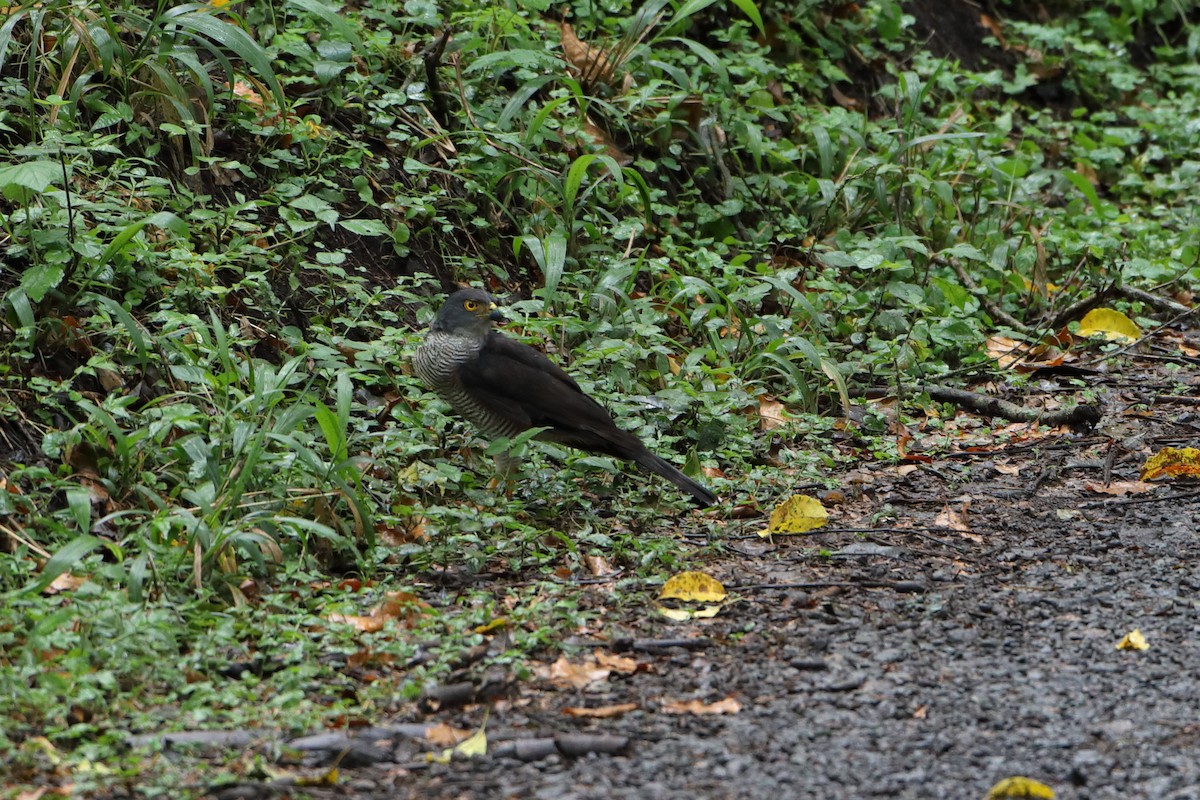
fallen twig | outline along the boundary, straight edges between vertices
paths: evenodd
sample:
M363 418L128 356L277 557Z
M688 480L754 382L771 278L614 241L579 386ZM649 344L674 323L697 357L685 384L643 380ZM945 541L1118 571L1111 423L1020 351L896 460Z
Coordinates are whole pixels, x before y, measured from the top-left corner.
M1043 409L1029 408L1004 400L964 390L947 387L926 385L918 388L933 399L942 402L947 402L985 416L996 417L1015 422L1037 422L1051 426L1066 425L1073 428L1090 429L1098 423L1102 414L1098 407L1080 403L1057 411L1047 411Z

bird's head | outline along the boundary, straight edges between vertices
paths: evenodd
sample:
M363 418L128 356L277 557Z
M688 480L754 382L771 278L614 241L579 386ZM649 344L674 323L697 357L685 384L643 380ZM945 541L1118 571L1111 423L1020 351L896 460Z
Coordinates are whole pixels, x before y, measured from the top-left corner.
M493 323L506 321L494 300L484 291L472 288L467 288L456 291L448 297L436 316L431 326L431 330L465 336L477 336L481 338L487 335L492 327Z

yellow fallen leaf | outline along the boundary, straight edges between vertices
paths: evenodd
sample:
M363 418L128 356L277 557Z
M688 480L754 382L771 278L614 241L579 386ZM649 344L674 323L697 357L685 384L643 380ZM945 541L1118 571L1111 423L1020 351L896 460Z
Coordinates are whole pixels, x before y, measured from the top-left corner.
M1117 644L1115 649L1122 650L1132 650L1143 651L1149 649L1150 645L1139 629L1134 629L1125 635Z
M1139 478L1143 481L1147 481L1165 474L1169 476L1186 475L1200 475L1200 450L1193 448L1178 448L1166 447L1148 458L1143 466Z
M706 606L703 608L695 610L670 608L665 606L658 606L657 609L661 614L669 619L676 621L685 621L691 619L699 619L715 617L722 610L724 606L720 604Z
M689 571L677 574L666 581L660 591L659 599L675 599L685 601L708 602L719 602L727 598L727 592L722 584L714 578L702 572Z
M426 753L426 760L433 763L448 763L454 758L472 758L485 755L487 751L486 727L487 721L487 710L485 709L484 719L479 728L476 732L452 748L447 748L439 754L433 753Z
M657 609L662 615L674 621L685 621L692 618L691 612L685 609L676 609L662 606L658 606Z
M1089 336L1101 335L1110 341L1125 342L1131 342L1141 338L1142 332L1134 322L1122 313L1113 309L1103 308L1097 308L1087 313L1080 322L1079 331L1080 336Z
M819 500L808 495L792 495L772 511L767 528L758 534L764 538L769 536L804 533L824 526L828 520L828 513Z
M1036 800L1053 800L1055 793L1050 787L1030 778L1021 776L1014 776L1002 780L993 786L986 796L985 800L1004 800L1010 798L1032 798Z
M493 618L488 622L478 626L473 629L474 633L482 635L486 634L493 633L499 630L504 630L510 627L510 620L506 617L502 616Z
M453 748L453 754L466 757L473 757L485 755L487 751L487 739L485 729L485 722L476 733Z

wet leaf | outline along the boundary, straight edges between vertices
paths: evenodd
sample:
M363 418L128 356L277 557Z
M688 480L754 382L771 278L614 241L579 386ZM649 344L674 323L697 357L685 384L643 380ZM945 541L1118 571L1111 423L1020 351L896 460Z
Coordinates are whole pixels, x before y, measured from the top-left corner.
M1148 481L1165 474L1172 477L1180 475L1200 475L1200 449L1192 448L1175 448L1167 447L1149 457L1143 466L1139 476L1141 481Z
M1121 312L1106 308L1098 308L1088 312L1080 322L1079 332L1080 336L1092 336L1101 335L1110 341L1125 342L1134 342L1142 336L1142 332L1134 322Z
M672 577L665 582L659 594L659 599L675 599L683 601L706 602L722 602L727 596L727 592L722 584L714 578L704 573L691 571L678 574Z
M1148 650L1150 646L1144 635L1141 633L1140 629L1134 629L1126 634L1116 645L1116 649L1121 650L1132 650L1141 651Z
M762 537L791 534L804 533L824 526L828 520L828 512L818 499L805 495L792 495L772 511L767 528L758 534Z

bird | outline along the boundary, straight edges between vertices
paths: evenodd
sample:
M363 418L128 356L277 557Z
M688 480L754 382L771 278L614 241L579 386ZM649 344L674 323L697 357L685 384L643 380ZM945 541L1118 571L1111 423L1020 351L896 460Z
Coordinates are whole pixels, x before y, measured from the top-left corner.
M421 381L488 438L512 437L532 428L546 428L533 438L628 461L675 484L703 508L714 505L719 497L667 461L649 451L638 437L618 427L608 410L582 390L577 382L539 350L501 334L493 325L507 321L492 296L477 288L463 288L451 293L437 313L413 358L414 371ZM512 464L506 455L497 459L501 471L505 473Z

